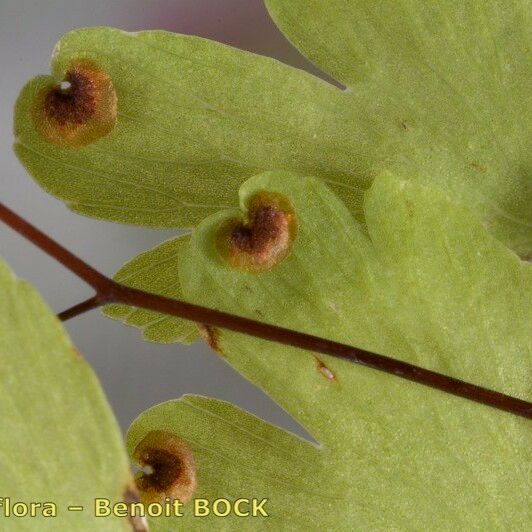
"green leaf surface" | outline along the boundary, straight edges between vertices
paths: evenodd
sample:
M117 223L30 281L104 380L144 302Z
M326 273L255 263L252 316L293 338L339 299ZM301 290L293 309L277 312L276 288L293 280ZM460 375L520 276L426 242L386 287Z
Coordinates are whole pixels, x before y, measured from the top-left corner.
M189 235L183 235L167 241L149 251L141 254L123 266L114 277L115 280L125 285L168 297L184 300L178 273L178 261L189 239ZM124 305L110 305L104 308L104 315L141 329L145 340L163 343L180 342L184 344L190 344L198 338L198 330L195 324L185 320L140 309L131 308Z
M101 218L143 225L179 227L194 225L207 215L233 203L239 183L259 170L274 167L300 168L304 173L320 168L324 174L344 184L349 183L355 160L352 152L358 139L352 138L347 151L341 141L346 131L338 126L345 119L342 93L319 79L275 61L203 39L160 31L131 33L109 28L89 28L67 33L57 45L52 62L53 76L38 76L24 88L19 98L15 115L16 150L23 163L47 190L65 200L76 211ZM65 149L46 142L36 130L31 118L31 109L37 92L49 84L63 79L71 61L80 58L90 58L110 75L116 90L118 102L117 126L109 135L83 148Z
M266 3L281 28L308 57L348 86L343 91L301 71L272 60L195 37L156 31L130 33L108 28L81 29L66 34L57 45L52 62L53 77L36 77L22 92L18 102L15 123L17 153L32 175L49 191L65 200L77 212L111 220L144 225L189 227L224 206L231 206L238 186L245 179L265 169L283 169L324 179L361 220L362 195L376 176L386 169L405 179L425 184L436 183L453 202L469 206L497 238L525 257L532 253L532 191L530 179L530 119L529 106L530 0L475 0L463 4L437 0L422 2L389 0L370 5L359 0L305 1L272 0ZM72 60L90 58L112 77L118 100L117 126L108 135L81 149L65 149L46 142L36 131L30 115L36 93L45 85L62 80Z
M294 523L305 530L315 530L317 523L322 530L339 522L328 510L323 512L321 507L331 508L339 502L338 511L346 511L340 484L330 483L329 474L322 468L320 452L315 446L236 408L231 404L198 396L188 395L179 400L166 402L143 413L131 426L128 433L128 448L131 454L147 432L161 430L180 435L192 449L198 472L198 487L192 496L196 499L208 499L211 506L216 499L227 498L234 502L237 498L259 499L268 498L264 508L268 516L245 517L232 515L220 518L212 514L202 517L194 514L194 502L185 504L182 509L183 517L151 518L150 531L165 530L292 530ZM241 511L250 510L250 505L243 505ZM315 507L316 501L322 501Z
M32 287L14 277L4 263L0 261L0 396L2 427L0 434L0 495L3 499L0 508L0 528L7 531L30 530L87 530L110 531L132 530L126 518L94 516L94 498L106 498L114 502L122 501L132 482L127 458L119 429L93 372L71 343L57 319L50 311ZM36 517L6 517L7 497L12 505L18 502L41 504ZM43 502L51 502L57 505L57 517L42 517ZM68 511L68 505L83 506L85 511Z
M325 71L346 85L361 121L372 121L382 140L376 151L377 160L392 157L391 166L405 178L437 182L456 201L475 209L494 234L526 256L532 251L532 217L531 144L532 116L530 109L532 22L532 6L529 0L472 0L467 2L399 0L368 2L364 0L264 0L270 13L279 28L302 53Z
M530 400L530 374L532 358L532 269L486 232L470 211L454 205L442 192L385 174L376 179L364 202L367 233L343 205L318 179L296 177L285 172L268 172L246 182L240 190L241 211L230 210L210 217L195 230L179 267L185 295L193 302L334 339L381 353ZM192 423L188 400L157 407L135 422L128 442L131 447L149 430L169 430L188 441L199 458L198 485L211 497L270 496L272 515L282 516L284 529L315 529L323 523L332 530L525 530L532 514L528 485L532 460L529 443L532 433L529 421L364 367L320 355L318 364L314 354L225 331L217 331L218 348L226 361L272 396L321 443L318 449L286 436L250 417L218 403L202 412L196 408ZM249 198L263 191L285 195L295 210L299 230L289 257L267 272L247 273L232 268L215 249L220 228L226 219L244 215ZM274 444L296 455L315 452L310 469L278 460L274 475L267 455ZM212 409L233 414L247 430L233 430L212 414ZM298 498L305 485L308 489L303 516ZM285 488L277 484L278 476L293 475ZM275 530L275 520L252 524ZM229 529L234 521L218 521L219 529ZM268 474L254 478L263 467ZM322 490L334 499L324 499Z

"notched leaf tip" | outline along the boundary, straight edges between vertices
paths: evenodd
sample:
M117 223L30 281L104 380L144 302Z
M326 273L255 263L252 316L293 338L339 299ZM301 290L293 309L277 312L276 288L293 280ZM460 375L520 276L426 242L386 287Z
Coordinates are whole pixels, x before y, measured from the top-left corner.
M235 268L249 272L256 273L268 270L277 265L289 255L296 234L297 228L295 213L288 199L280 194L265 192L258 193L252 197L248 204L248 215L246 221L232 219L223 223L217 236L218 249L222 256Z
M32 108L32 118L37 131L46 141L64 148L79 148L89 144L111 132L116 125L117 109L117 96L110 76L92 61L87 59L79 59L71 62L68 68L63 82L49 85L43 88L37 95Z
M150 431L136 447L132 456L141 466L151 468L149 473L141 472L136 476L136 483L143 503L164 502L167 497L171 499L178 499L182 502L189 501L197 485L195 460L192 452L186 443L175 435L164 431Z

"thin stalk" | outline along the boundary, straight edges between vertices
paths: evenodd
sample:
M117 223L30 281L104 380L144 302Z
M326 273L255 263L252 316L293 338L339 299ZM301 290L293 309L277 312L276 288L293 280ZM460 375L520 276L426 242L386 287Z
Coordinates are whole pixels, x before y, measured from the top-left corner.
M60 313L59 317L65 320L107 303L119 303L170 315L215 327L222 328L314 352L324 354L343 359L454 395L527 418L532 420L532 403L458 379L385 356L323 338L181 301L145 292L122 285L100 273L32 225L0 203L0 219L55 259L95 289L97 295Z
M73 306L58 314L57 317L62 321L66 321L84 313L95 308L98 308L102 304L98 295L96 295Z

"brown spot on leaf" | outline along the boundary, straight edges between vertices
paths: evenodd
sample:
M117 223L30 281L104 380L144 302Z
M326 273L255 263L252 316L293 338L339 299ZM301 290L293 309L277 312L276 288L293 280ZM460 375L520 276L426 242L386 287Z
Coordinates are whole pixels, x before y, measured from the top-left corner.
M487 170L486 166L483 165L477 162L472 162L471 165L471 167L481 173L485 173Z
M32 112L32 116L35 127L45 140L58 146L70 148L77 148L87 145L108 134L116 126L117 106L117 99L115 90L110 76L93 62L86 59L73 60L66 72L63 83L50 85L43 88L34 101Z
M220 341L221 335L220 330L216 328L211 326L198 323L197 325L199 330L200 334L207 344L216 352L221 355L223 355L223 352L220 346Z
M404 120L402 120L399 125L400 125L401 129L405 130L403 131L408 131L409 129L409 127L406 121Z
M148 524L146 518L142 516L136 515L129 515L128 519L132 530L135 532L148 532L149 530ZM139 493L135 485L133 484L127 486L123 496L123 500L128 506L132 504L139 503L140 499Z
M336 382L336 377L332 371L316 356L314 355L315 362L316 368L321 375L328 380L332 382Z
M407 215L409 218L413 218L415 213L414 205L409 199L405 199L405 208L406 206Z
M290 251L296 232L296 220L292 207L285 197L275 193L262 192L255 195L248 204L248 212L247 219L243 221L233 219L226 222L222 225L218 238L218 248L221 253L235 268L256 273L269 270L286 258Z
M164 502L166 497L186 502L190 500L197 486L195 461L192 452L186 443L175 435L164 431L151 431L137 446L133 454L134 459L143 467L149 467L151 471L147 473L142 472L137 475L136 482L142 501L147 504L154 502Z

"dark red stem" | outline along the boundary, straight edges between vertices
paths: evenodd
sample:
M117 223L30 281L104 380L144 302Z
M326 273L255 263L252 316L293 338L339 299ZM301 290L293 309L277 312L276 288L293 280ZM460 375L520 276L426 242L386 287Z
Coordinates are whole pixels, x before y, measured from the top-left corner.
M94 288L96 292L95 296L61 313L59 317L65 320L107 303L120 303L175 316L214 327L218 327L307 350L344 359L458 396L527 418L532 420L532 403L385 356L326 339L188 303L145 292L122 285L106 277L64 248L45 234L0 203L0 219L36 245Z
M58 318L62 321L66 321L77 316L102 305L99 295L96 295L73 306L58 314Z

